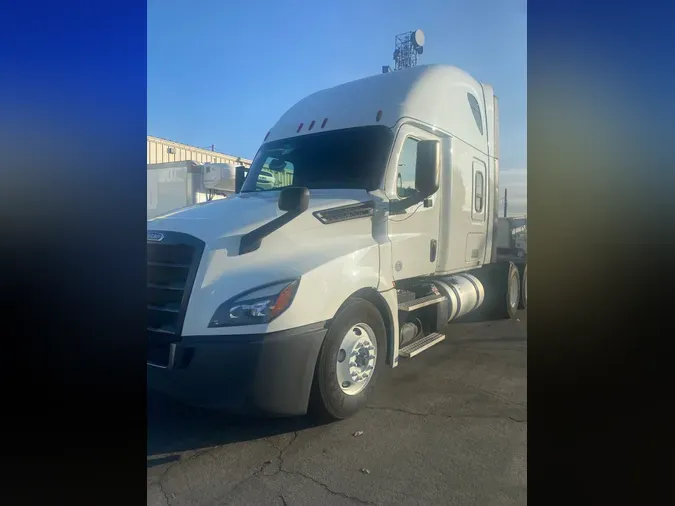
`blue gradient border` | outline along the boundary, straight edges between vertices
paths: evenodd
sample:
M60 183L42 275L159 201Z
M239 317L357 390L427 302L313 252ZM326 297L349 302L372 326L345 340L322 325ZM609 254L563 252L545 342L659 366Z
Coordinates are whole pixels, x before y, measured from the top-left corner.
M3 304L4 342L11 344L4 355L3 380L7 388L7 435L4 452L12 461L6 481L17 485L17 493L8 502L15 504L144 504L145 396L146 46L146 3L124 0L109 3L60 1L4 2L0 10L2 29L0 48L0 181L1 265L8 268L2 277L8 298Z
M7 297L3 304L5 434L6 481L17 486L8 504L142 504L145 499L145 322L146 4L122 0L112 3L82 2L5 2L0 10L4 30L0 50L0 212L3 283ZM528 140L531 289L529 324L529 498L537 503L662 504L672 489L672 426L660 409L672 398L665 373L673 369L663 339L670 338L672 258L673 202L673 54L673 2L530 1L528 7Z
M672 443L672 416L655 416L669 395L665 371L672 370L662 353L667 339L659 328L670 328L673 298L669 294L673 279L675 204L672 191L675 181L675 95L672 91L675 75L675 2L609 2L572 0L528 2L528 180L530 299L528 322L528 400L530 408L528 434L528 499L536 504L664 504L672 501L672 457L663 450Z

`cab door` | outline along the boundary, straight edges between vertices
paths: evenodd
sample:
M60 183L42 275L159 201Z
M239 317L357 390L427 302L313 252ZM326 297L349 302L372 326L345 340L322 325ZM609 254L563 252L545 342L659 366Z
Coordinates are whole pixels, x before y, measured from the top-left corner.
M438 251L439 213L440 206L439 191L422 202L398 213L389 213L388 222L388 235L391 246L391 260L394 280L402 280L435 273ZM399 129L387 170L386 185L386 192L390 201L403 199L415 193L415 183L417 152L417 143L421 140L441 140L440 138L412 125L404 125ZM443 153L441 152L440 166L443 167Z

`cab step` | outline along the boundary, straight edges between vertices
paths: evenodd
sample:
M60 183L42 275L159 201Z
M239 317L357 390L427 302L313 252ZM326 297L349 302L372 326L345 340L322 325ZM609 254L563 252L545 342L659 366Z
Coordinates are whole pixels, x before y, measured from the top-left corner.
M410 312L418 309L424 307L439 303L446 300L446 296L438 294L431 294L426 296L405 302L399 304L398 307L399 311L405 311Z
M444 334L436 333L432 333L399 349L399 356L406 358L411 358L444 340L446 336Z

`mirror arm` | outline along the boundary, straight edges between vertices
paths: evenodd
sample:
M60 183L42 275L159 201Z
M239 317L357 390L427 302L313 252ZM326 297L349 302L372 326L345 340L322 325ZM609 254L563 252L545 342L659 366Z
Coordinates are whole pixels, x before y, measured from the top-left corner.
M389 201L389 207L390 213L394 214L398 214L415 205L423 201L426 197L422 193L418 191L413 195L400 200Z
M304 212L305 211L289 211L284 214L243 235L240 241L239 256L257 250L260 246L263 239L272 233L279 229Z
M284 210L281 201L285 192L289 191L297 193L299 192L303 193L299 202L295 202L294 208L242 236L240 241L239 254L241 255L252 252L260 248L263 239L284 226L307 210L309 201L309 189L302 187L292 187L281 191L279 206L280 210Z

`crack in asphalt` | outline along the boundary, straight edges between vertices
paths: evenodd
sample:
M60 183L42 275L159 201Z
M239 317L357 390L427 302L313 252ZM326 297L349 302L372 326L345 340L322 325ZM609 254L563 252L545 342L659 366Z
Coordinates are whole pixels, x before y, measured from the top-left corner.
M213 504L218 504L243 484L261 475L269 477L274 477L280 473L299 476L308 480L318 485L332 495L339 496L357 503L372 506L377 506L377 504L346 493L334 490L321 481L300 471L291 471L284 468L284 460L286 453L298 439L299 431L293 431L291 438L285 445L278 445L266 438L262 438L279 453L271 460L267 460L257 467L253 473L232 485L226 493L215 500ZM383 406L366 406L366 410L376 410L397 412L409 415L425 417L431 416L450 419L455 418L507 418L517 423L527 423L527 419L520 419L512 416L494 415L473 415L469 414L455 415L438 414L431 412L420 412L402 408ZM172 500L164 487L164 481L168 473L176 466L180 466L200 457L207 456L221 446L215 446L194 453L187 458L179 460L171 464L160 476L157 483L167 505L172 506ZM270 474L263 473L267 468L276 463L276 469ZM283 495L277 495L284 506L288 506L286 499Z
M283 467L283 463L284 453L290 448L292 444L294 444L298 437L298 431L294 431L291 440L281 449L279 449L278 462L279 460L279 472Z
M217 446L197 451L188 457L184 459L180 459L174 462L167 467L157 479L157 484L159 488L165 499L167 506L171 506L171 501L169 498L168 494L164 488L164 484L163 482L167 475L174 467L182 465L187 463L195 459L208 454L219 448L220 447Z
M158 481L158 486L166 502L167 506L171 506L171 502L166 491L165 490L161 481Z
M171 469L181 463L181 460L179 459L168 466L164 471L159 477L157 481L158 486L164 497L167 504L167 506L171 506L171 502L166 491L164 487L163 481ZM185 463L189 458L184 461Z
M370 501L366 501L355 496L351 496L345 493L333 490L329 486L322 482L314 478L299 471L288 471L281 468L279 472L286 474L300 476L307 479L320 486L325 490L331 494L345 498L356 502L362 504L373 506L377 506L376 503Z
M279 466L273 476L280 473L299 476L309 480L320 486L328 492L333 495L339 496L356 502L360 504L372 505L376 505L376 503L370 501L366 501L354 496L351 496L345 493L333 490L326 484L314 478L299 471L290 471L284 468L284 455L285 453L297 439L298 435L298 431L295 431L291 440L283 448L279 450L278 460Z
M274 477L280 473L299 476L315 483L332 495L339 496L357 503L372 506L378 505L371 501L367 501L355 496L351 496L346 493L334 490L326 484L315 478L300 471L291 471L284 468L284 460L286 453L298 439L299 431L292 431L291 439L284 445L278 445L266 438L262 438L279 453L271 460L266 460L251 474L232 485L226 493L215 500L213 504L218 504L235 490L250 480L260 476ZM507 418L517 423L527 423L527 419L520 419L512 416L494 415L473 415L469 414L455 415L449 415L430 412L420 412L402 408L383 406L366 406L366 410L376 410L396 412L414 416L426 417L431 416L450 419L455 418ZM165 478L174 467L182 465L218 450L222 446L214 446L194 453L185 459L181 459L171 464L159 477L157 483L167 505L172 506L172 499L164 487ZM270 474L264 474L265 469L276 463L276 469ZM277 495L284 506L288 506L286 498L282 495Z
M265 467L272 462L268 460L261 465L250 475L240 480L231 486L224 495L218 497L213 500L210 504L221 504L221 501L226 500L228 495L229 495L239 487L250 480L259 476L265 468ZM276 472L273 474L277 474Z
M465 383L448 377L448 380L455 383L463 386L467 388L480 391L488 395L514 405L525 408L524 403L519 403L507 398L495 393L483 388Z
M180 466L203 456L207 456L214 451L218 450L222 446L215 446L196 452L184 459L179 459L168 466L157 479L157 484L166 502L167 506L171 506L171 500L168 493L164 487L164 481L169 472L176 466ZM279 453L277 457L280 467L271 476L273 476L279 472L283 461L283 454L295 441L298 435L298 431L294 431L291 439L282 449L264 437L263 439L274 447ZM227 495L247 481L259 475L272 461L268 460L263 463L255 472L236 483L228 490ZM283 499L285 505L285 499Z
M451 415L428 412L418 412L401 408L382 406L368 406L364 409L371 410L391 411L416 416L432 416L451 419L469 418L486 419L498 419L507 418L518 423L527 423L528 420L518 419L511 416L497 415L464 414L458 415Z
M266 468L274 462L273 460L266 460L250 475L243 478L231 486L224 495L220 496L214 500L212 504L218 504L239 487L245 483L261 475ZM264 440L280 453L275 457L279 466L271 475L263 474L263 476L273 477L282 472L283 458L284 452L294 443L298 436L298 431L293 431L292 438L286 445L281 448L266 438L261 439ZM284 505L287 505L285 498L281 495L279 495ZM202 452L203 454L208 452Z
M291 471L284 468L284 460L285 454L296 441L298 437L298 431L294 431L291 439L284 447L278 447L272 443L272 446L279 452L276 458L278 467L273 474L264 476L275 476L281 473L289 475L293 475L300 476L318 485L331 494L345 498L354 501L358 503L373 506L377 504L370 501L366 501L357 497L348 495L348 494L331 489L328 485L310 476L299 471ZM273 463L269 460L262 464L259 470L255 473L238 484L238 485L260 474L268 465ZM287 504L284 496L279 495L285 506ZM235 488L233 487L230 492Z

